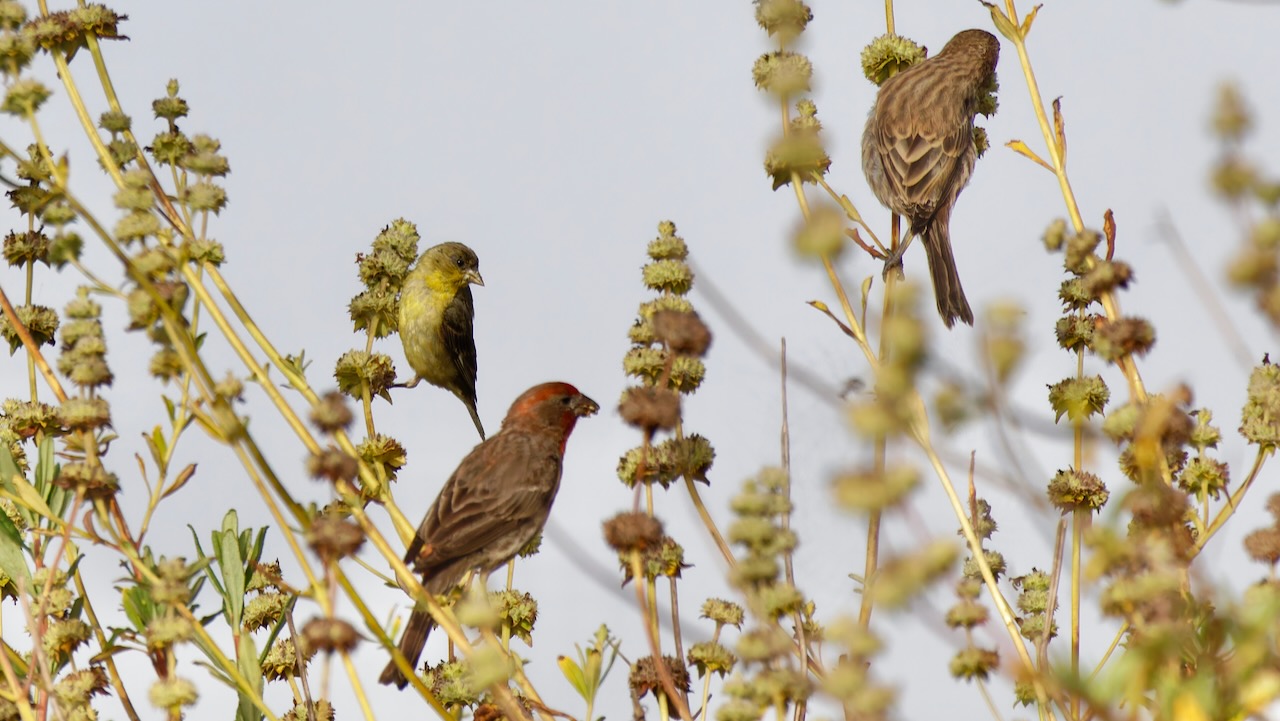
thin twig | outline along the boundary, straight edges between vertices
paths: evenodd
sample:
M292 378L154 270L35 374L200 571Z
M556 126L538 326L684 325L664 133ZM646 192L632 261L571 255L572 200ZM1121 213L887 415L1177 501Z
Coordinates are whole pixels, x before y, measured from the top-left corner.
M1037 662L1042 673L1046 672L1048 663L1047 652L1047 647L1052 634L1053 621L1058 605L1058 593L1065 546L1066 530L1066 516L1060 518L1057 526L1053 564L1051 572L1049 594L1048 599L1049 603L1046 612L1045 625L1040 638L1036 641Z
M38 677L44 684L37 687L52 700L54 715L61 720L66 718L58 697L53 691L54 686L46 653L42 645L45 624L38 622L33 614L29 601L31 589L26 586L26 579L20 577L15 579L18 593L17 601L25 617L28 630L32 632L35 642L32 648L32 653L28 668L28 683L33 685Z
M292 608L287 608L285 617L293 642L293 646L298 670L298 674L302 687L305 706L307 710L307 721L316 721L315 704L310 690L309 677L306 668L306 662L303 656L300 641L300 637L295 626Z
M688 263L698 278L693 292L703 297L734 335L738 337L752 353L772 367L777 363L772 343L756 330L748 319L738 310L734 304L718 287L712 279L714 274L702 269L691 258ZM839 390L828 383L823 377L804 367L793 367L789 371L789 378L835 408L841 404Z
M693 721L686 699L676 688L671 672L661 654L657 635L654 624L648 619L650 605L646 602L644 585L638 582L644 575L638 551L630 552L630 562L633 578L638 581L634 584L637 603L644 618L644 625L651 652L651 657L668 701L675 704L678 713L683 721Z
M785 481L784 489L787 510L781 516L781 526L784 532L790 532L791 500L791 490L792 486L789 423L788 414L787 379L788 364L786 340L784 336L780 343L779 361L780 365L781 409L782 420L781 429L781 457ZM795 626L795 638L800 648L800 655L802 677L807 677L809 672L809 656L802 609L797 609L793 614ZM793 551L789 549L783 553L786 582L792 589L796 589L793 558ZM793 712L794 721L801 721L804 717L805 702L801 700L796 703Z
M1213 325L1229 347L1237 362L1245 369L1252 368L1255 356L1234 321L1232 314L1228 312L1214 288L1204 273L1201 266L1191 255L1167 208L1160 210L1158 217L1158 224L1161 236L1172 250L1180 269L1189 279L1202 303L1213 319Z
M8 319L11 326L17 334L23 345L59 401L63 402L67 401L67 396L56 376L40 351L39 346L35 341L26 327L20 320L15 310L4 291L0 285L0 308Z

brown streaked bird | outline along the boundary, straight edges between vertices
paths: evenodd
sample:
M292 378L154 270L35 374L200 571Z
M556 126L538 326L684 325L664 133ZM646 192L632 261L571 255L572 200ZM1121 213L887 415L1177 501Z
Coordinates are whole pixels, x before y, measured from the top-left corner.
M973 28L956 34L938 54L893 76L881 86L863 134L863 170L878 201L908 220L911 236L919 235L926 249L938 310L947 328L959 320L972 326L973 314L963 292L953 256L949 232L950 216L958 195L970 179L977 155L972 134L980 95L994 73L999 53L999 42L993 34ZM910 237L886 263L886 271L900 263Z
M398 331L406 359L416 375L414 380L403 387L413 388L422 380L453 393L464 403L482 440L485 434L476 406L477 354L474 341L474 305L470 285L485 285L478 269L478 257L472 249L461 243L447 242L431 247L423 253L405 279L400 294L398 320Z
M406 552L404 563L422 575L426 592L439 596L458 586L468 571L479 570L482 578L505 564L543 529L558 490L566 444L578 418L594 414L600 406L567 383L554 382L532 387L515 400L497 433L473 449L460 463L426 514ZM398 646L411 665L415 667L434 623L426 610L413 610ZM378 682L403 688L409 683L392 661L384 669Z

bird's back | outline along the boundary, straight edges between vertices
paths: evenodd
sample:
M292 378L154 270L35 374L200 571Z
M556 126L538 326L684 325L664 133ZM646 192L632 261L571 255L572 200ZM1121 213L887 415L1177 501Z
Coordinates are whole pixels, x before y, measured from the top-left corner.
M500 432L477 447L464 459L445 485L424 519L418 535L410 546L405 559L427 578L429 591L440 594L456 583L467 570L479 568L487 572L506 563L542 529L559 485L562 461L558 439L544 435Z
M920 233L947 199L948 191L957 192L967 181L976 159L972 143L974 104L961 88L952 83L942 82L930 70L930 63L947 58L937 57L922 62L890 78L881 88L864 132L863 163L867 177L883 180L870 183L878 200L887 207L910 220L913 233Z

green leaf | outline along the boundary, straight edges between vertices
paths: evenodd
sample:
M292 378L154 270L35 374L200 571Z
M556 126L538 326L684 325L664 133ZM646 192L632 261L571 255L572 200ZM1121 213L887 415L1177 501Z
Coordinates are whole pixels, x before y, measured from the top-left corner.
M21 579L30 589L31 581L31 574L27 562L25 553L26 549L19 532L11 519L5 513L0 513L0 569L12 585L12 590L16 592L17 585L12 582Z
M144 632L150 621L154 619L156 608L155 603L150 594L149 590L141 586L134 586L123 590L122 595L122 605L126 616L137 632Z
M602 658L601 652L595 648L588 648L585 653L585 657L583 665L584 675L589 685L590 692L593 697L598 690L601 682Z
M179 491L193 477L196 470L196 464L189 464L181 470L171 485L165 489L161 497L162 500Z
M562 655L557 658L557 662L563 675L584 700L590 700L590 696L585 677L581 668L574 660L566 656Z
M1028 36L1033 22L1039 10L1042 6L1041 4L1037 4L1026 14L1021 25L1021 33L1024 39Z
M11 453L7 443L0 445L0 481L7 485L12 477L22 475Z
M144 434L144 439L157 466L161 468L163 473L164 460L164 456L167 446L161 427L157 424L149 435Z
M201 426L204 431L213 439L221 443L229 443L230 440L222 429L218 425L210 415L202 411L197 410L193 411L194 418Z
M993 4L986 2L981 3L986 6L998 31L1005 37L1011 41L1017 41L1019 38L1019 30L1003 12Z
M230 510L224 517L222 530L213 534L215 552L219 565L225 590L224 597L224 607L227 612L227 622L234 628L238 628L242 622L246 581L244 569L244 561L240 539L235 531L238 527L238 518L235 510Z
M0 490L14 492L14 479L25 479L10 451L7 444L0 442ZM30 511L18 504L15 509L29 527L35 524L36 518Z
M240 634L237 652L237 667L243 677L251 684L253 692L257 697L261 698L263 690L263 677L254 640L250 634ZM237 706L236 721L259 721L264 717L254 704L250 696L238 690L239 701Z
M256 572L264 546L266 533L268 529L264 527L258 531L257 537L251 546L247 543L249 531L246 531L242 540L242 547L247 547L248 551L245 566L245 580L247 585L251 582Z
M216 592L219 596L225 596L225 589L209 569L211 564L211 560L204 551L199 540L198 534L194 528L189 523L188 527L192 534L194 543L201 562L208 578L215 588Z
M47 507L58 517L63 516L73 496L72 492L58 486L54 481L60 472L60 466L55 459L54 438L47 436L41 441L35 473L35 486L41 493L46 502Z
M9 484L10 488L3 491L2 495L11 499L20 508L24 508L35 515L35 520L54 517L53 513L40 493L20 475L12 477Z
M138 649L131 647L118 645L110 643L97 653L90 657L89 661L92 663L102 663L111 658L117 655L125 653L136 653Z

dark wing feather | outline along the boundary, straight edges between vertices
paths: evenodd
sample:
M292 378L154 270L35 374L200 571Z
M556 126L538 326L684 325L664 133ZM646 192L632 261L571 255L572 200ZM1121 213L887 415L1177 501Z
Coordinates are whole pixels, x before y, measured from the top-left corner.
M926 74L928 61L891 78L879 96L880 106L876 108L875 145L880 154L885 181L893 189L891 208L911 219L913 232L920 233L941 206L949 201L947 192L958 192L971 172L974 160L972 149L972 103L955 95L956 89ZM914 86L914 92L901 92L908 83Z
M553 440L501 432L471 452L447 482L426 517L406 556L406 562L416 564L417 570L429 576L436 570L463 560L482 566L506 562L504 558L487 558L513 542L521 545L542 528L558 487L561 471L559 449Z
M972 144L972 130L964 124L942 138L926 134L913 123L898 125L886 123L880 126L879 145L882 150L885 177L896 191L897 197L904 199L906 213L912 219L913 231L918 232L945 201L943 193L954 186L952 180L957 171L963 172L961 160L965 149L963 143L966 139Z
M457 371L458 386L457 390L474 404L476 397L477 367L477 354L474 341L474 304L469 284L461 288L443 311L441 327L441 339Z

